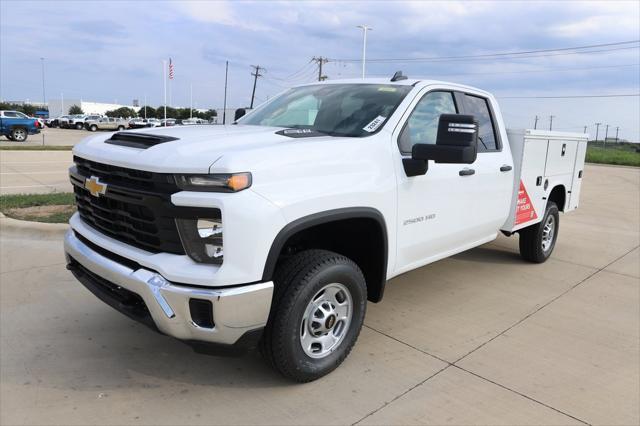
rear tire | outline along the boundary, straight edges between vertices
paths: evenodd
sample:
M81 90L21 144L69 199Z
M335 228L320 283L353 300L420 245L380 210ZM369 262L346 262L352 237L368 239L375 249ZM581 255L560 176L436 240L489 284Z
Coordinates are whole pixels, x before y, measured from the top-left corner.
M359 335L365 317L367 292L365 279L359 267L351 260L341 255L326 250L306 250L286 259L277 269L274 278L275 289L270 315L260 346L261 354L275 369L288 378L298 382L309 382L324 376L339 366L349 354Z
M75 126L76 129L79 130L83 129L83 123L76 123Z
M91 125L89 128L89 130L93 132L97 131L97 125L93 124L95 125Z
M118 125L117 131L122 131L126 128L122 125L120 125L119 127Z
M20 142L25 142L28 136L28 133L26 129L21 127L17 127L12 129L10 133L11 139L13 141Z
M526 260L535 263L543 263L549 258L555 246L559 230L559 212L556 203L549 201L547 205L544 216L539 223L523 229L519 231L519 244L521 257Z

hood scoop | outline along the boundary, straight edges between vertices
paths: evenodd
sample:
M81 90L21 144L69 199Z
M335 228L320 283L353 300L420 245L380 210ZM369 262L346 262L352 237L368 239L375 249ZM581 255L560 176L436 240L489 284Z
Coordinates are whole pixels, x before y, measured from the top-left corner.
M179 140L179 138L162 135L156 135L147 133L125 132L118 132L110 136L112 137L104 141L109 144L142 149L146 149L153 146L164 143Z

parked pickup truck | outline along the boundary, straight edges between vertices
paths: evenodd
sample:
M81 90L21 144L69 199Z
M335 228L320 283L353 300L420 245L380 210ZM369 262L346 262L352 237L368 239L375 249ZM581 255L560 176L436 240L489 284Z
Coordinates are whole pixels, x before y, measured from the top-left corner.
M4 135L8 140L19 142L25 142L30 134L36 134L40 132L40 124L36 118L29 117L24 113L17 111L12 111L2 110L0 113L0 134Z
M84 125L86 129L92 131L103 130L116 131L120 131L125 129L127 125L127 121L123 119L113 118L104 116L96 119L87 118Z
M64 242L68 267L82 284L107 304L160 332L180 339L202 352L257 346L270 364L287 377L300 382L315 380L336 368L349 355L362 326L368 301L381 302L389 278L494 240L499 234L518 235L522 259L539 264L550 258L558 237L560 213L578 208L587 139L586 135L532 130L506 130L497 100L487 91L452 83L407 79L398 72L392 79L338 80L293 87L239 119L236 125L145 129L90 137L74 147L74 166L69 170L78 208ZM496 279L500 279L500 260L496 259Z

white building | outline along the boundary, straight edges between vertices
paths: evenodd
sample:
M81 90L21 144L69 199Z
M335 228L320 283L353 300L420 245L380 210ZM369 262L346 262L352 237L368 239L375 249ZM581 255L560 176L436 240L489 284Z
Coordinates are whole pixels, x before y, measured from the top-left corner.
M98 114L103 115L108 111L117 109L123 107L133 108L136 112L139 109L131 105L113 104L108 103L90 102L79 99L68 99L52 99L48 101L49 111L49 117L57 117L68 114L70 108L74 105L79 106L85 114Z

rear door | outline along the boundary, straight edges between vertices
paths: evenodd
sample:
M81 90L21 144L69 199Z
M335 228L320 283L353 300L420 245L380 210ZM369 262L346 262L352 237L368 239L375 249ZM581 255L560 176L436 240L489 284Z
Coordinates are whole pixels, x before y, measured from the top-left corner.
M473 202L470 206L474 219L475 227L469 234L470 240L479 240L492 238L503 224L509 213L514 182L514 164L508 143L501 134L494 109L489 99L479 94L470 93L458 94L464 114L473 115L479 123L478 146L478 155L475 163L468 167L475 173L468 176L470 184L467 190L474 192L468 195Z

